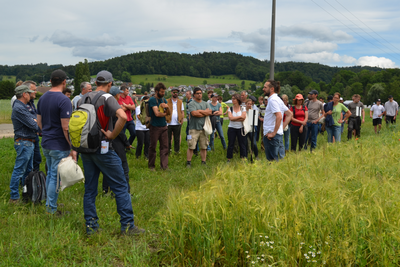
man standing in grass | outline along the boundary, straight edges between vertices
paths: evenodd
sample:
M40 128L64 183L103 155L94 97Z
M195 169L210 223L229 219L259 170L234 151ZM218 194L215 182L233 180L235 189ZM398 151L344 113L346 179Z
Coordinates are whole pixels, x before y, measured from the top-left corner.
M210 106L207 102L202 101L202 90L198 87L196 87L193 92L194 94L194 100L188 106L188 111L191 117L190 121L188 138L187 163L186 165L189 169L191 166L191 161L193 154L194 149L196 149L196 145L199 140L201 160L202 160L202 165L206 165L207 148L208 144L208 139L203 129L205 122L205 117L212 115L212 112Z
M375 134L380 133L381 129L382 119L382 117L385 111L384 107L381 104L381 100L379 99L377 99L376 104L372 106L372 107L370 110L370 118L374 119L373 120L373 123ZM377 126L379 126L379 130L377 132Z
M42 147L43 153L46 158L46 162L48 169L46 183L47 196L46 203L46 209L47 213L61 215L62 213L57 210L57 206L58 192L56 191L57 185L57 171L59 162L70 154L76 161L76 152L71 149L68 133L68 126L72 110L71 100L62 93L66 86L66 82L67 76L65 72L59 69L52 72L50 80L53 87L41 97L38 102L37 107L38 114L37 119L38 124L42 131Z
M348 120L348 140L350 140L354 134L358 139L360 137L361 123L365 123L365 115L364 106L362 102L360 102L361 96L357 94L356 94L352 96L353 102L348 105L349 111L350 109L351 114ZM362 119L361 121L361 117L362 115ZM355 133L352 132L355 131Z
M128 142L129 140L130 145L132 145L134 140L136 137L135 123L132 117L132 111L135 111L136 106L135 105L132 99L129 95L129 89L126 85L122 85L119 89L125 93L120 94L120 96L118 102L123 110L125 111L127 117L127 121L123 129L123 130L125 134L126 129L128 129L130 136Z
M31 114L26 107L26 106L30 100L30 94L34 92L26 85L22 85L15 88L16 99L14 103L11 118L13 123L14 133L14 147L17 153L13 172L11 177L10 186L10 203L14 204L18 202L20 197L19 194L19 185L20 183L24 184L25 178L33 168L32 163L37 133L39 129L37 124L36 117Z
M80 99L87 93L93 92L92 91L92 87L90 83L88 82L83 82L80 84L81 92L81 93L73 98L73 107L75 111L77 108L77 104Z
M122 165L122 161L112 147L112 140L118 137L127 119L126 114L116 100L110 93L113 81L112 73L103 70L98 73L96 79L97 90L93 92L89 93L87 97L91 100L99 93L104 93L98 99L95 105L97 115L97 120L101 127L101 131L103 134L102 147L98 149L95 153L87 154L81 154L81 156L85 172L84 215L86 223L86 233L89 235L96 233L99 229L99 225L95 202L98 191L98 181L100 172L106 177L108 186L114 192L117 207L117 211L120 216L121 230L121 234L126 235L134 235L143 233L146 231L135 226L131 200L131 197L128 191L128 185ZM111 123L114 116L117 118L115 125ZM83 99L77 103L80 105Z
M323 115L323 103L321 102L317 99L318 95L318 91L317 90L313 90L308 93L308 97L309 101L306 105L308 109L308 117L307 128L306 141L304 147L305 151L307 148L307 146L309 138L311 139L311 145L310 152L312 152L312 150L316 148L317 143L318 129L318 124L319 120L325 115L320 116L321 112Z
M162 170L168 170L168 154L169 150L168 145L168 130L166 120L166 116L170 114L170 110L164 97L166 88L163 83L158 83L155 87L155 95L149 99L148 104L150 116L151 118L149 130L150 130L150 138L149 157L148 166L150 170L154 171L155 169L156 151L157 143L160 142L160 166Z
M180 150L180 145L181 129L184 117L184 108L182 100L178 99L179 89L174 87L172 90L172 97L167 100L167 104L170 111L171 109L171 114L165 117L168 125L168 139L169 153L172 149L172 135L174 138L174 152L177 154Z
M263 139L264 143L266 158L270 161L276 160L277 162L279 159L279 149L283 144L283 130L291 120L292 116L292 112L286 107L281 99L278 95L280 91L280 81L268 80L265 84L263 90L266 96L268 96L268 104L265 110L263 129L264 135ZM284 125L283 123L283 114L287 115Z
M393 96L391 95L389 95L389 101L386 102L384 107L385 109L386 122L386 126L388 127L390 122L392 125L396 122L396 118L398 113L398 106L397 102L393 100Z

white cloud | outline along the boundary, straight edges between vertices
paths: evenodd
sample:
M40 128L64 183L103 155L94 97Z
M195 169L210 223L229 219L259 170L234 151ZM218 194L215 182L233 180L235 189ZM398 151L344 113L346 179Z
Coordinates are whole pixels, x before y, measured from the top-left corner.
M310 38L315 39L319 41L329 42L333 41L341 43L346 43L354 41L354 39L352 36L341 30L334 31L329 27L316 24L312 25L303 25L299 25L285 26L281 26L277 28L277 34L284 36L294 36L300 38Z
M357 61L356 64L362 66L369 66L385 68L396 68L396 63L391 60L387 58L383 57L369 56L362 56L364 57L360 57Z
M112 37L107 34L93 38L85 37L78 37L67 31L57 31L48 39L55 44L65 47L69 47L92 46L102 47L109 46L116 46L121 45L126 43L122 39L117 37Z

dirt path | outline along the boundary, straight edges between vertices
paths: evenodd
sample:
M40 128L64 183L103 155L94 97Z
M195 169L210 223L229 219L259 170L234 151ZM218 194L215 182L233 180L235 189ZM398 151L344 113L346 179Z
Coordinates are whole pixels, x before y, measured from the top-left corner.
M13 124L0 124L0 138L9 138L14 137L14 135Z

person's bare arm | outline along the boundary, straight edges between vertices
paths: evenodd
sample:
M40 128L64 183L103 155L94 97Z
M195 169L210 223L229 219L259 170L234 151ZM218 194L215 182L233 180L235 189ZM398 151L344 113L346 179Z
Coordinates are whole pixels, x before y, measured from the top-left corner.
M112 132L110 130L104 131L104 129L101 129L101 130L106 137L111 140L115 139L119 134L123 128L127 120L127 118L126 113L121 109L119 109L116 111L117 121L115 124L115 126Z
M293 114L289 109L284 112L286 116L286 118L283 124L283 128L285 129L286 127L290 122L293 118L292 119L293 115ZM307 119L305 119L305 122L307 122ZM308 117L308 114L307 115Z
M69 124L70 118L61 118L61 125L63 130L64 136L68 143L71 148L71 144L69 138L68 130L69 130L68 126ZM77 159L77 152L71 149L70 154L70 155L73 159L75 162Z
M267 138L270 140L276 136L277 132L279 129L282 119L282 114L279 110L279 112L274 113L276 117L275 125L274 130L273 132L267 134Z
M152 109L156 117L164 117L168 114L165 112L160 112L157 106L153 106Z

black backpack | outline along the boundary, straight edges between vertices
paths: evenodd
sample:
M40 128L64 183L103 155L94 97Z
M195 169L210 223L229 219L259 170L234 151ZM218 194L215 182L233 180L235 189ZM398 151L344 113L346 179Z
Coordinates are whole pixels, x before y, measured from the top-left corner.
M32 201L34 203L39 203L43 200L46 200L47 196L46 185L46 175L41 171L31 171L25 179L22 196L24 202Z
M295 118L295 108L296 110L295 105L291 106L293 107L293 118ZM302 105L302 109L304 113L305 111L305 105ZM308 108L308 105L307 106Z

